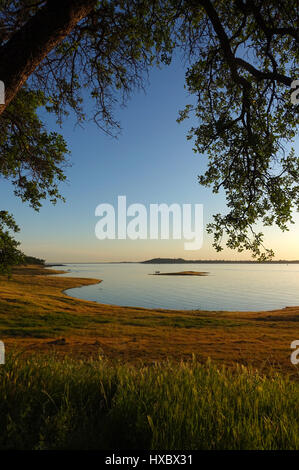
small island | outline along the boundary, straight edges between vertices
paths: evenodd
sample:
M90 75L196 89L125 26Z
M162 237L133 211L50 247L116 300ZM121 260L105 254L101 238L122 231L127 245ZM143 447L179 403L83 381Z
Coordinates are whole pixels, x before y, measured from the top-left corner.
M164 275L169 275L194 276L206 276L210 274L207 272L188 271L175 272L163 273L159 272L161 271L157 271L151 275L155 275L159 276Z

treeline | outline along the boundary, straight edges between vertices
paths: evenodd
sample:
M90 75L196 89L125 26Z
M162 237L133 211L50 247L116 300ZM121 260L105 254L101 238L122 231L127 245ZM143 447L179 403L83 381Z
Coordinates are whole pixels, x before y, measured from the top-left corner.
M24 264L29 265L43 265L45 264L45 260L31 256L26 256L25 254L24 260Z
M294 264L299 263L299 260L288 260L266 261L244 260L186 260L182 258L155 258L148 260L140 262L144 264L201 264L199 263L206 264L219 264L223 263L224 264Z

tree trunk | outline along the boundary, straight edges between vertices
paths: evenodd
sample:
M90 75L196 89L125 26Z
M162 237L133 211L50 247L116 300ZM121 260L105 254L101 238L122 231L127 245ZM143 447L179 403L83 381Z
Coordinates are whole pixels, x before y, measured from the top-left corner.
M38 11L36 15L14 34L10 40L0 48L0 80L5 84L5 104L0 106L0 115L36 68L55 46L58 44L69 34L79 21L88 15L96 5L96 0L49 0L45 6Z

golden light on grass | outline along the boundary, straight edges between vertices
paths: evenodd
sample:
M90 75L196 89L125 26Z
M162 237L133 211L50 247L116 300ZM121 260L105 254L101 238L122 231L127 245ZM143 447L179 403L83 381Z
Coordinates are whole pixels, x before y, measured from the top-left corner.
M267 312L241 312L187 311L122 307L75 299L62 292L67 289L91 284L100 281L95 279L60 277L49 275L60 272L33 266L17 268L10 280L4 277L0 277L0 339L5 342L7 352L19 348L26 354L33 351L48 352L54 349L61 355L70 354L78 357L97 356L99 351L109 358L114 358L135 363L141 361L149 362L169 358L177 360L190 358L194 354L203 363L210 357L219 364L233 365L237 362L243 364L266 369L273 366L282 371L298 374L290 361L290 345L293 340L299 338L299 307L293 307Z

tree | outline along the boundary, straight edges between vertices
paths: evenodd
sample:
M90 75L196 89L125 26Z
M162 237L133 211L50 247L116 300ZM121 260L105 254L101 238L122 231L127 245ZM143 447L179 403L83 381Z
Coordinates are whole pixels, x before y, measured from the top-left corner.
M0 0L0 78L6 85L6 103L0 106L0 144L1 156L0 173L14 183L16 194L38 209L42 199L49 196L55 202L60 196L57 183L65 178L63 169L67 162L67 148L62 136L47 132L37 113L39 105L55 113L59 122L72 109L81 123L85 118L82 89L88 90L95 103L94 121L109 134L120 126L113 117L113 107L117 102L124 103L132 90L143 85L143 77L150 66L159 63L169 63L174 49L179 47L190 61L186 79L188 90L198 97L197 106L188 105L180 114L179 120L185 119L193 110L200 121L199 127L191 129L189 138L195 138L195 151L207 154L209 160L207 172L199 178L201 184L213 187L214 192L225 189L229 211L225 216L217 214L209 229L214 235L214 247L222 250L222 238L226 233L228 246L239 250L248 249L260 259L273 254L263 250L261 233L255 234L254 225L261 220L266 226L275 223L284 231L292 218L292 210L299 207L298 185L299 163L293 152L285 155L283 144L295 136L295 126L298 122L294 107L290 101L290 86L295 75L297 53L296 0L280 3L276 0L150 0L51 0L31 1Z
M5 211L0 211L0 274L5 274L10 275L11 271L11 267L14 265L20 264L24 262L24 256L22 252L18 249L19 243L11 236L10 232L18 232L19 230L12 217Z
M132 89L142 86L144 74L168 45L170 35L158 20L160 7L137 0L119 1L71 0L30 1L0 0L0 79L5 85L5 104L0 106L0 175L13 182L15 195L28 202L35 210L39 210L43 199L49 197L54 204L59 199L63 199L59 191L59 183L65 179L64 170L68 163L67 145L62 136L53 132L48 132L38 116L38 109L42 106L49 112L55 113L59 123L71 110L76 113L79 123L86 119L82 103L82 90L88 89L95 103L93 118L97 125L107 133L113 133L120 126L113 117L112 107L118 101L124 104Z
M190 130L189 139L195 138L195 151L208 156L208 170L198 178L201 185L213 187L213 192L217 194L221 188L225 193L229 211L226 215L216 214L213 222L208 227L208 231L214 234L214 246L217 251L221 251L223 235L227 236L227 246L238 251L249 250L259 259L272 258L273 250L263 249L263 234L255 232L255 224L260 221L266 226L275 224L282 230L288 230L287 224L292 221L292 210L299 210L299 158L295 157L293 148L286 153L285 144L292 142L298 122L298 109L291 102L291 86L298 70L298 4L296 0L286 2L254 0L218 1L203 0L191 3L191 19L187 18L188 30L184 24L183 34L187 29L189 39L188 49L193 62L186 75L187 86L190 92L197 95L197 106L188 105L180 114L179 121L184 120L193 110L200 121L200 126Z

